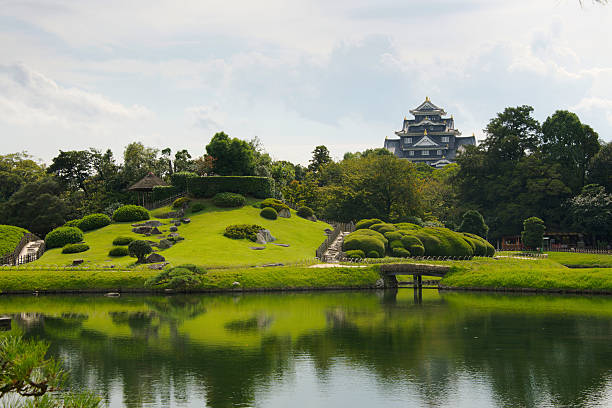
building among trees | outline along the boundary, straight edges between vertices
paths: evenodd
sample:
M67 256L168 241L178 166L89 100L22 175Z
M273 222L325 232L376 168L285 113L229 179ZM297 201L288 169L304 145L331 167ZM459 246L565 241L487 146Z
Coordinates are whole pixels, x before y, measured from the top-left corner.
M414 162L422 162L438 168L454 162L457 152L461 150L464 145L476 145L475 136L460 137L461 132L454 127L454 117L444 118L446 112L432 103L427 96L425 101L418 107L410 111L414 119L404 118L402 129L395 132L399 139L385 139L384 147L398 157L407 159Z

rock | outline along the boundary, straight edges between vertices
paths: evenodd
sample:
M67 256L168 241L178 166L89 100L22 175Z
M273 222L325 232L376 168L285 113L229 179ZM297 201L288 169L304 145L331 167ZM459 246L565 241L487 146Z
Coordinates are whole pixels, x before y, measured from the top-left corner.
M151 228L150 234L155 235L159 235L163 233L156 227L155 226L152 230Z
M170 231L173 232L179 231L177 230L179 229L175 226L171 226L173 227L170 227Z
M142 226L145 224L141 223L135 223L130 225L133 227L137 227Z
M152 253L146 258L145 263L156 263L165 262L166 258L161 255L156 253Z
M325 234L329 235L334 231L328 228L327 228L324 230Z
M278 217L285 218L290 218L291 216L291 214L289 210L285 208L286 209L281 209L278 213Z
M315 215L313 215L308 217L307 216L307 220L314 222L317 222L317 219Z
M185 238L178 235L174 236L170 239L173 240L175 242L181 241L186 239Z
M375 287L378 288L384 288L385 286L384 280L381 278L382 279L378 279L375 283Z
M290 247L290 245L288 244L282 244L274 243L273 245L279 246L282 247Z
M148 268L150 269L157 270L161 270L170 263L166 262L162 262L164 263L160 263L149 265Z
M269 264L265 264L259 266L261 267L269 267L284 266L284 264L282 263L271 263Z
M132 229L132 232L139 234L146 234L151 232L152 228L153 227L143 226L139 226Z
M163 249L167 249L171 247L172 247L173 243L169 240L165 239L163 239L159 241L158 247L163 250Z
M174 238L179 236L179 234L175 232L168 234L169 239L170 238Z
M103 296L110 297L119 297L120 295L120 293L116 292L111 292L107 293Z
M181 225L181 222L179 221L175 221L174 224L175 227L177 227Z
M80 265L84 263L84 260L82 259L75 259L74 261L73 259L72 266L76 266Z
M232 284L233 287L238 287L240 286L240 282L236 281L235 280Z
M183 223L187 224L191 222L190 218L186 218L182 220Z
M263 250L266 248L264 247L250 247L250 249L255 250Z
M159 221L155 220L147 220L143 225L151 227L158 227L162 225L163 224Z
M277 239L271 235L270 231L266 229L263 229L258 231L257 236L257 243L262 244L275 241Z

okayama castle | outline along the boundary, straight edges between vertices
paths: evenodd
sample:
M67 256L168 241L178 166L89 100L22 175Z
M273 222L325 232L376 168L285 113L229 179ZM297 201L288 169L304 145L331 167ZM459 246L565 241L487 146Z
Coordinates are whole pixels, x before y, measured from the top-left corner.
M416 118L412 119L404 118L402 130L395 132L399 139L385 139L384 147L398 157L407 159L413 162L423 162L434 167L439 168L454 162L457 152L464 148L463 146L476 144L475 136L460 137L461 132L454 128L454 117L444 118L446 112L432 103L428 97L421 105L409 112Z

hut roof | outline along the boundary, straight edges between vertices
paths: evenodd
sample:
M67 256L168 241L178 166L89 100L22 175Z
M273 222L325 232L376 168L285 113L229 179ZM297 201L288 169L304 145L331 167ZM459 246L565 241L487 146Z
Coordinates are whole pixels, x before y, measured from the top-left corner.
M129 191L152 191L154 186L167 186L168 184L160 178L156 176L152 173L148 173L145 177L128 188Z

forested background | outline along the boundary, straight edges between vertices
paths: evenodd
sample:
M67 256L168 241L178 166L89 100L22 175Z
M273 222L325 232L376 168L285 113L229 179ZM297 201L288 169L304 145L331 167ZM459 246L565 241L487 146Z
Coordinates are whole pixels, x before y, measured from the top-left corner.
M371 149L361 152L347 152L341 161L333 161L326 146L315 146L308 166L272 160L258 139L247 141L218 132L201 152L161 150L135 142L127 145L119 158L110 150L61 151L47 166L24 152L0 155L0 223L21 226L41 235L68 221L95 212L110 213L121 204L133 203L136 197L126 189L150 172L167 180L175 172L191 172L201 175L267 176L275 180L277 197L293 204L310 206L322 219L344 221L377 218L393 222L413 221L457 229L465 212L475 210L482 214L489 227L488 239L493 242L502 236L520 234L523 219L533 216L543 219L549 231L585 232L593 244L603 245L612 242L612 142L605 143L590 126L581 122L576 114L566 111L557 111L540 124L532 115L533 108L529 106L508 107L490 120L485 129L486 139L477 146L470 146L458 156L457 163L438 169L396 158L384 149Z

